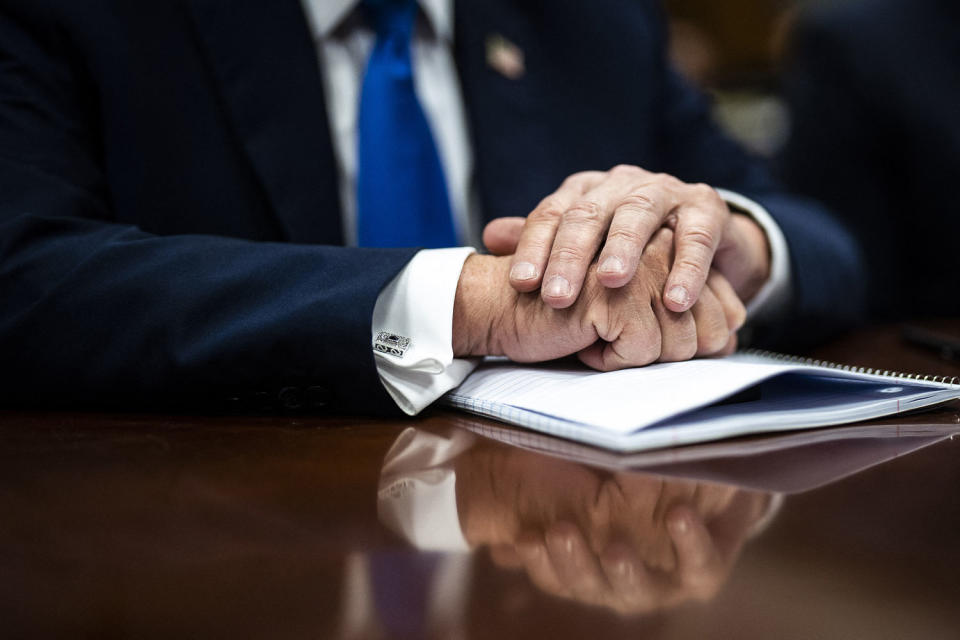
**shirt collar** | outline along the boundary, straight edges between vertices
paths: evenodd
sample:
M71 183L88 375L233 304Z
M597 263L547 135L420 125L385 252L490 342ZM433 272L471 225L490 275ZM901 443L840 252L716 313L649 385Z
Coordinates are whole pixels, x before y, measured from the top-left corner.
M359 6L359 0L304 0L304 6L318 35L322 38L331 37L336 28ZM452 42L453 28L453 0L418 0L434 32L442 38Z

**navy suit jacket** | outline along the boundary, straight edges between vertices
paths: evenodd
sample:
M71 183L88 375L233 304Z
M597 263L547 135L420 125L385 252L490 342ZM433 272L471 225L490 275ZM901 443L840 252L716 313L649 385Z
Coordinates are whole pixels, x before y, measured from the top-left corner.
M960 180L960 4L953 0L866 0L808 12L798 27L785 85L793 116L793 135L781 158L784 178L793 188L824 200L862 240L869 269L869 305L872 317L889 320L925 314L960 314L960 297L956 286L960 257L957 242L960 232L956 190Z
M378 381L371 348L370 319L378 292L407 262L415 251L342 248L336 175L317 55L299 0L0 0L0 347L4 397L73 403L212 401L279 395L285 405L324 405L342 411L383 413L397 410ZM666 69L664 31L655 1L456 0L455 51L474 147L477 179L485 216L524 215L571 173L629 163L738 191L767 205L791 241L796 295L792 315L805 338L852 319L858 311L859 258L854 243L820 208L782 195L763 168L713 129L704 102ZM486 66L485 41L492 34L502 35L525 51L527 74L512 81Z

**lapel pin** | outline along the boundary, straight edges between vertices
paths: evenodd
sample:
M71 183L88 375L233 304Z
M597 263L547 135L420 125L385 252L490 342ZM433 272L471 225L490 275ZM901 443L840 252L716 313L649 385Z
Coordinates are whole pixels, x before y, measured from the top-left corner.
M519 80L525 73L524 52L514 44L499 34L492 34L486 38L486 62L493 69L510 80Z

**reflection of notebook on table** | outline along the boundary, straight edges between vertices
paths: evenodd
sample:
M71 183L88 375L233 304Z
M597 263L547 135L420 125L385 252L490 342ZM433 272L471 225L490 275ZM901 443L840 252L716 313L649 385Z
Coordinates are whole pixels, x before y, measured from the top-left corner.
M960 398L958 381L858 369L757 352L746 352L723 358L664 364L604 373L569 365L528 366L502 361L488 361L445 397L447 405L552 435L618 451L639 451L715 440L742 435L836 425L907 412Z
M960 425L937 422L883 422L864 425L834 427L780 434L753 436L678 448L629 453L611 452L469 416L455 416L453 420L455 425L477 434L512 446L579 463L615 471L640 471L672 477L735 485L743 488L786 493L796 493L822 486L879 464L905 455L960 434Z

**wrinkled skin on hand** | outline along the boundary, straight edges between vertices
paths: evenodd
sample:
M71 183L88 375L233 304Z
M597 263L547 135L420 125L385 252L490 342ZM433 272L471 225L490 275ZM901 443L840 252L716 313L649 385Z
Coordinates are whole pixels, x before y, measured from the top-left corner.
M518 362L538 362L575 354L587 365L599 370L610 370L662 361L673 361L731 352L735 347L735 332L745 320L744 307L728 282L720 274L712 273L696 305L689 311L678 313L669 310L662 304L662 293L673 259L673 231L663 228L656 232L645 250L636 276L623 287L611 288L602 285L596 275L596 265L591 266L579 297L573 305L559 310L547 305L534 293L519 293L506 286L506 271L509 265L507 257L471 256L464 265L454 308L454 351L456 355L505 355Z

